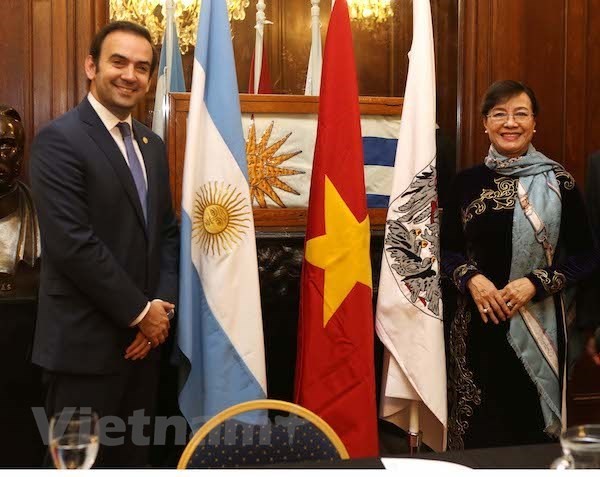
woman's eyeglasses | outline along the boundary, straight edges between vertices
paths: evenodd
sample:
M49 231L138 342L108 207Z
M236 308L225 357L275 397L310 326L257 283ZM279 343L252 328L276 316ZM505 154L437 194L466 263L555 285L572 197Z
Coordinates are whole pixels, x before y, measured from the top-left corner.
M504 123L508 121L511 116L515 122L520 123L525 123L529 121L533 117L532 113L524 111L520 111L513 113L502 112L498 111L487 115L490 120L496 123Z

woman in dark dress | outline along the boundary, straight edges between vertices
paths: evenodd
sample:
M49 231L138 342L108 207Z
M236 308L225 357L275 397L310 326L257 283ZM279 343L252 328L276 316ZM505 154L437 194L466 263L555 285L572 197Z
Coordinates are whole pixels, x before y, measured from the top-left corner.
M574 283L590 274L593 267L593 244L582 200L572 177L562 166L546 157L532 146L538 108L534 92L520 82L502 81L493 84L488 90L482 104L483 126L492 144L484 163L462 172L456 177L452 198L443 215L441 238L443 269L457 287L457 308L450 325L449 351L449 394L450 406L448 444L450 449L541 443L554 439L560 433L564 402L567 321L573 300Z

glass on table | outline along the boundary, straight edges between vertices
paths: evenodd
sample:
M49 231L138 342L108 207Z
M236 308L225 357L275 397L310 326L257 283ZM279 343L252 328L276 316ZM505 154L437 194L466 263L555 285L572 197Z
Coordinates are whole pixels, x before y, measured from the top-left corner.
M560 439L563 455L552 463L551 469L596 469L600 468L600 425L582 425L568 428L561 435Z
M65 408L62 412L53 416L50 422L49 430L50 450L56 469L90 469L95 461L99 449L98 417L96 413L87 408Z

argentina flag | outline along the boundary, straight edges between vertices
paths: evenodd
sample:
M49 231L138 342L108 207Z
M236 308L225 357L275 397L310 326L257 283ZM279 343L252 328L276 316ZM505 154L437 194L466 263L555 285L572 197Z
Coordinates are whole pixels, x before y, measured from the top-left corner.
M206 420L222 410L237 403L266 397L266 383L264 349L254 226L247 175L247 167L233 52L226 0L202 0L193 72L183 179L181 223L181 251L178 344L187 366L179 400L181 411L194 431Z

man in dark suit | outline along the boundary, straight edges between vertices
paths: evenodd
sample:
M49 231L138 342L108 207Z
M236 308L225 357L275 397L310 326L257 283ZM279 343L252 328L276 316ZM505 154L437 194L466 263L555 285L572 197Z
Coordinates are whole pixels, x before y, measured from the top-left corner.
M130 22L114 22L100 30L93 41L84 67L90 83L90 92L79 105L51 123L36 135L31 152L31 181L34 200L38 210L42 242L42 262L37 323L32 360L44 369L47 388L46 409L49 416L68 407L89 407L111 421L111 446L102 441L97 464L108 466L144 466L147 462L149 418L143 421L145 432L132 435L132 415L141 408L146 416L152 416L155 405L160 347L169 334L169 317L177 294L178 228L171 204L169 173L164 143L151 130L131 118L131 111L147 92L157 59L147 30ZM124 436L124 444L114 446ZM115 417L125 424L114 424Z

